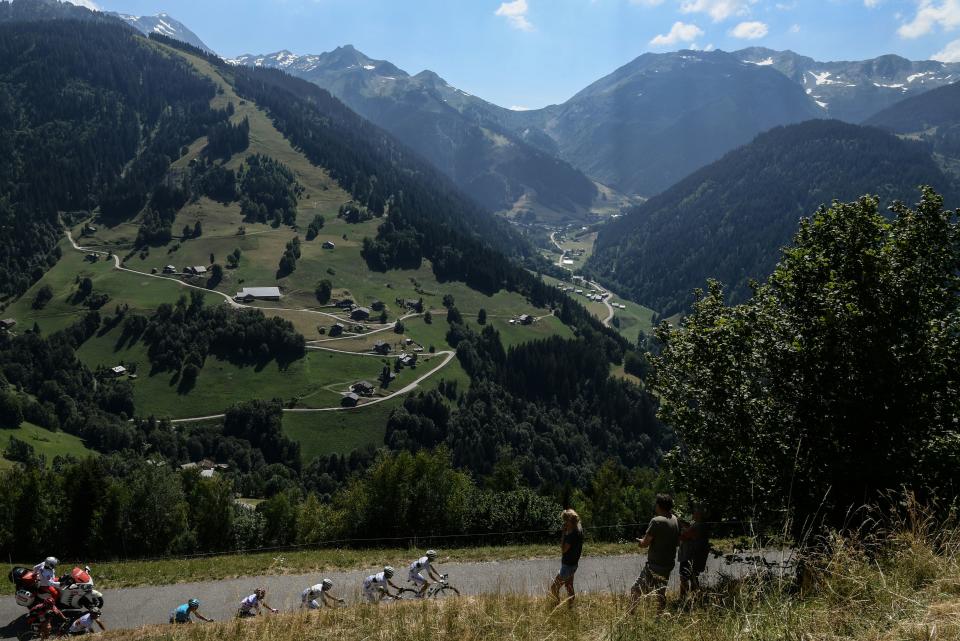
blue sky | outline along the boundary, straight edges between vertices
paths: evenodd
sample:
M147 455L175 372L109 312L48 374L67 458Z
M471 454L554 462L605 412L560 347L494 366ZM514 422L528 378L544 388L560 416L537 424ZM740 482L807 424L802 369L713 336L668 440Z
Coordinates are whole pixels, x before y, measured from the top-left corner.
M915 60L934 57L960 62L960 0L197 0L94 0L101 8L140 15L167 12L197 33L209 46L224 56L288 49L296 53L319 53L349 42L371 57L389 60L411 73L431 68L455 86L503 106L538 107L564 101L580 89L644 52L696 47L732 50L753 45L792 50L822 60L861 59L893 52Z

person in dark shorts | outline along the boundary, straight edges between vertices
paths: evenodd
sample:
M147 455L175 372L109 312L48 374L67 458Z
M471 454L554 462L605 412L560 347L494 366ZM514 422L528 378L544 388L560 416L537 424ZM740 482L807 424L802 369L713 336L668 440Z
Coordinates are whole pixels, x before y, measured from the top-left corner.
M681 523L679 559L680 589L680 595L681 599L685 598L689 591L695 591L700 589L699 576L705 571L710 549L710 538L709 527L706 522L706 512L702 506L695 506L692 513L693 520L689 523Z
M569 606L572 607L575 599L574 578L582 554L584 535L579 515L573 509L566 509L561 514L563 526L561 544L562 557L560 570L549 590L559 604L560 600L559 591L561 586L565 586L568 596L567 601Z
M673 500L669 495L660 494L656 497L655 508L656 516L650 521L643 539L637 539L639 546L648 549L647 561L631 590L635 605L646 593L657 592L658 611L662 612L666 605L666 593L667 583L674 566L680 535L679 523L673 512Z

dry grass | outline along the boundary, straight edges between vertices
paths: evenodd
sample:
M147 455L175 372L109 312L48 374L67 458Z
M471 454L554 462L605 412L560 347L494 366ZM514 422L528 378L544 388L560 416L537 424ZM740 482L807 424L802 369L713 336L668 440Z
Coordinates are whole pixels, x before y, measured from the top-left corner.
M234 621L207 625L149 627L122 636L147 641L173 640L208 641L223 639L296 641L312 639L336 640L489 641L496 639L622 641L637 639L668 639L672 641L841 641L954 641L960 638L960 537L955 529L932 530L929 519L924 523L907 523L894 534L868 537L831 537L825 541L830 552L809 558L814 578L798 590L793 579L757 576L721 582L692 602L682 603L673 595L666 613L658 617L653 603L643 602L633 611L625 595L596 594L580 597L574 608L558 607L548 598L509 594L495 594L444 601L402 602L377 607L364 605L306 614L300 613L264 617L257 621Z

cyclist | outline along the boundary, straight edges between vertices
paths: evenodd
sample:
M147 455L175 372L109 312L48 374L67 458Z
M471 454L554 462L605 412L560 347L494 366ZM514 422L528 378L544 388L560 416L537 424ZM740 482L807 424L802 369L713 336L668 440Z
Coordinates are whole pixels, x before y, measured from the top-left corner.
M418 589L418 598L423 598L430 585L430 579L440 582L442 577L432 564L438 556L435 550L431 549L426 551L425 555L409 565L408 580L416 585Z
M101 613L100 609L96 607L91 607L88 612L74 621L70 626L67 633L72 636L87 634L96 632L93 628L95 623L103 631L107 631L100 619Z
M56 568L59 562L57 558L50 556L40 563L34 566L33 569L37 577L39 587L38 592L43 593L49 593L51 587L59 589L60 585L56 576Z
M303 590L301 608L314 609L318 609L324 605L332 608L332 602L343 604L346 600L333 596L330 592L333 586L332 580L325 578L322 582L314 585Z
M265 607L272 613L276 614L279 611L265 602L266 589L263 587L258 587L255 592L242 600L239 607L237 617L242 618L251 617L259 615L261 610L261 606Z
M192 624L192 616L196 616L199 619L206 622L212 622L212 619L207 618L199 613L198 609L200 605L200 601L195 598L191 598L188 602L180 605L170 614L170 623L183 624Z
M384 594L392 596L387 588L392 587L399 592L400 588L389 580L395 575L395 569L391 566L385 566L381 572L366 577L363 583L363 594L366 600L371 603L378 603Z

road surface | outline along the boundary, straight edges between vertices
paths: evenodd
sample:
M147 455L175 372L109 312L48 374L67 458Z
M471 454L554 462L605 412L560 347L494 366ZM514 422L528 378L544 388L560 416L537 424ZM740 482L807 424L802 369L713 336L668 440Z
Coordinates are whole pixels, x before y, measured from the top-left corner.
M610 327L614 316L615 311L609 301L609 296L601 300L607 310L607 317L602 320L603 326ZM561 263L566 252L556 239L556 232L550 233L550 239L553 243L561 252L561 256L557 261L556 265L571 272L573 271ZM600 293L607 293L605 289L599 284L593 281L584 281Z
M299 608L301 590L327 577L334 581L334 593L354 603L360 599L360 585L364 577L379 570L379 567L353 571L256 577L104 591L103 620L108 629L125 629L166 622L171 610L193 596L201 600L201 613L217 620L229 619L235 614L239 601L259 586L267 588L267 602L283 611ZM444 564L438 561L439 570L450 574L450 582L465 595L504 592L543 595L559 568L558 559L516 560L497 562ZM603 557L583 557L576 578L579 592L627 592L644 564L645 556L640 554ZM0 639L15 636L26 609L16 605L11 595L0 598ZM750 570L750 565L727 565L724 560L711 557L703 582L708 583L716 580L719 570L728 575L738 575ZM769 561L783 562L788 552L770 551L764 554ZM407 586L405 569L398 568L394 583L402 587ZM671 576L671 584L675 589L678 578L676 570Z

